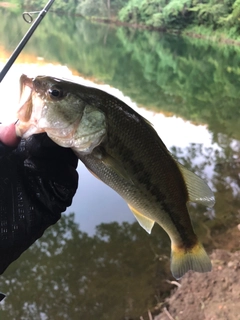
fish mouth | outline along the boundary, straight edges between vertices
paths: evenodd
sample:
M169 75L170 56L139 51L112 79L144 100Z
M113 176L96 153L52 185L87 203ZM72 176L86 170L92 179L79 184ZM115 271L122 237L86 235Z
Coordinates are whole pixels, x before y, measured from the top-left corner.
M26 75L22 75L20 79L20 99L19 103L20 107L18 111L18 117L19 121L23 121L25 122L29 121L31 116L32 110L32 101L31 97L32 95L33 85L32 78L28 78Z
M33 82L34 78L29 78L27 75L23 74L22 74L20 78L20 88L22 93L22 89L26 86L30 87L32 90L33 86Z
M25 138L29 137L32 133L33 135L37 129L36 123L37 121L32 117L33 113L33 106L32 95L34 91L33 80L33 78L29 78L27 75L23 74L20 78L20 91L19 108L17 114L18 121L16 125L16 135Z
M57 120L55 121L55 125L49 123L44 112L47 112L46 93L48 89L49 85L44 76L38 76L34 78L31 78L24 74L20 78L20 93L19 106L18 110L17 115L18 120L15 127L17 136L26 139L32 135L44 132L55 137L59 135L59 139L62 138L70 142L67 142L67 147L72 139L73 132L75 132L79 121L77 121L75 125L73 124L70 125L68 124L64 127L62 123L60 128L56 126Z

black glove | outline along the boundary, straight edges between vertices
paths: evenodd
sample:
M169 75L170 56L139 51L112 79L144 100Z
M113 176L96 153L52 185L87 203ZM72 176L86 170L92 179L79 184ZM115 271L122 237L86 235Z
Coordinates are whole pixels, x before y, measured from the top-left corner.
M61 218L61 212L65 211L66 207L70 206L78 185L78 176L76 169L78 160L71 149L67 149L59 147L48 138L46 134L38 134L20 142L16 149L8 147L0 143L0 274L2 274L6 268L37 240L49 226L56 223Z

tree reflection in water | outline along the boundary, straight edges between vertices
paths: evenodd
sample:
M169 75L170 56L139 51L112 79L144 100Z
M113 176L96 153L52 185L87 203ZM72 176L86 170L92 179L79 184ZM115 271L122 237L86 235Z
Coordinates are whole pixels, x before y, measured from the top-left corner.
M151 238L137 223L129 224L124 222L121 226L116 223L98 225L95 236L90 237L85 233L81 232L74 220L74 213L69 216L64 216L59 223L47 230L41 240L36 243L15 262L9 268L1 278L0 285L2 291L7 292L7 297L2 307L1 317L5 319L21 318L38 319L43 312L50 319L77 319L81 318L94 319L120 319L126 315L142 314L147 308L157 303L156 297L160 297L169 286L164 280L170 277L168 261L169 249L169 242L166 235L162 231L154 232Z
M84 233L74 221L74 214L67 216L63 216L60 222L47 230L41 240L36 243L15 262L8 269L1 278L0 285L1 291L6 292L7 296L0 312L2 319L77 319L81 318L94 319L139 319L139 315L144 315L149 308L153 308L168 293L170 286L165 280L172 279L169 269L170 242L164 231L156 225L150 237L137 223L124 223L120 225L115 223L97 225L95 236L91 237ZM212 185L217 202L213 212L192 204L190 210L195 229L201 240L209 251L215 247L222 247L213 240L220 232L224 233L236 223L239 201L239 164L238 159L240 143L221 137L221 147L216 150L210 148L206 149L201 145L191 145L185 151L175 148L171 151L184 164L204 178L207 176L206 171L207 167L213 167Z

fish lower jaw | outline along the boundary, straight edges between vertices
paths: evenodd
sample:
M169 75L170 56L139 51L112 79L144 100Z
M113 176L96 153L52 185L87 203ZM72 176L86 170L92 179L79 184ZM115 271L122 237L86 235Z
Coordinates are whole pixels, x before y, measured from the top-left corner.
M46 132L49 138L57 144L62 147L68 148L72 148L76 153L87 154L91 153L93 148L96 146L92 144L92 141L84 141L84 138L83 140L80 144L78 139L77 142L74 136L75 135L69 134L68 136L60 135L54 133L50 131L46 130Z
M44 132L45 131L41 129L34 125L32 125L20 123L21 124L17 124L15 128L17 136L25 139L31 136L31 135Z

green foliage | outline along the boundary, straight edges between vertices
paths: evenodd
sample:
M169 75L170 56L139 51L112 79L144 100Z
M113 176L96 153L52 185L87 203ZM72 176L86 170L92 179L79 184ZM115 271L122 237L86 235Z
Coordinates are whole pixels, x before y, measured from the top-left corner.
M167 30L181 30L193 28L196 30L196 26L204 26L212 30L222 30L231 37L235 38L239 35L240 27L240 0L162 0L74 0L56 0L53 5L51 10L60 13L81 15L87 17L93 17L108 18L118 16L119 21L127 22L131 24L136 24L145 25L151 28L155 28ZM17 10L21 7L33 10L41 9L46 4L46 0L11 0L10 2L16 5L10 10Z
M191 4L191 0L184 0L180 1L176 0L171 0L163 9L163 18L164 20L166 25L176 29L182 29L187 23L189 19L189 9Z
M52 11L59 12L67 14L75 14L76 12L77 4L80 3L80 0L55 0L51 8ZM31 10L37 10L41 9L46 5L47 1L45 0L26 0L20 1L18 0L23 7L27 8L31 8Z
M191 25L203 25L213 28L211 29L232 27L231 33L238 32L238 28L233 28L239 25L240 9L240 1L226 0L218 1L220 0L207 0L203 1L197 0L194 1L190 0L172 0L168 1L162 0L131 0L119 11L119 20L133 23L146 24L146 25L160 28L180 30Z
M121 8L126 4L127 0L63 0L55 0L51 10L67 14L80 14L88 17L90 16L105 17L109 15L109 9L113 14L117 14L120 8ZM46 0L11 0L22 6L36 10L41 8L45 6L47 2ZM110 5L110 8L107 6Z
M233 4L232 6L232 10L229 15L220 19L220 23L229 27L230 27L232 33L235 34L239 33L240 27L240 0L236 0Z
M149 26L159 27L163 28L170 27L181 28L187 21L187 8L189 8L192 0L185 0L179 1L177 0L168 2L164 0L159 1L155 0L145 1L144 0L140 1L133 0L128 3L129 4L120 11L119 16L122 21L126 21L136 23L143 23Z
M128 1L128 3L120 10L119 15L120 20L123 21L134 23L138 23L141 21L140 10L142 2L142 0L131 0L133 1ZM149 6L151 5L150 3Z
M76 9L76 13L80 14L87 17L90 16L99 16L103 17L107 16L108 12L108 10L106 4L103 0L82 0L78 5Z
M195 19L198 24L203 24L208 25L214 27L220 24L224 16L226 16L228 11L228 7L226 3L220 3L217 1L210 1L207 3L197 3L195 7L188 9L191 11L195 13Z

